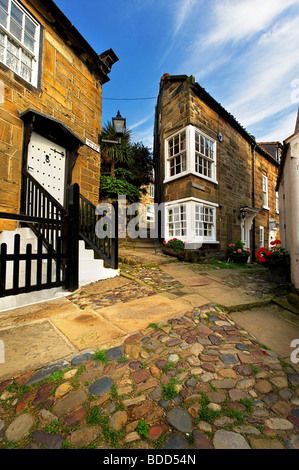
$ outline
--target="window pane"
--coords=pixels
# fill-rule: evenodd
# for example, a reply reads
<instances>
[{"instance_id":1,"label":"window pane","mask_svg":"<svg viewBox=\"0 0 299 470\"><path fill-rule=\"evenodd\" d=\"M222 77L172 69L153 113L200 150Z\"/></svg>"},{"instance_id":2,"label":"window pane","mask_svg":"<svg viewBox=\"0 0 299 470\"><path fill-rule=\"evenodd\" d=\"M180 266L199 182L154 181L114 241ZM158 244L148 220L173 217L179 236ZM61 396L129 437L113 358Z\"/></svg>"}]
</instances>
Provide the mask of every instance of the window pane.
<instances>
[{"instance_id":1,"label":"window pane","mask_svg":"<svg viewBox=\"0 0 299 470\"><path fill-rule=\"evenodd\" d=\"M35 36L35 32L36 28L34 24L30 19L26 17L25 20L25 31L30 34L34 39Z\"/></svg>"},{"instance_id":2,"label":"window pane","mask_svg":"<svg viewBox=\"0 0 299 470\"><path fill-rule=\"evenodd\" d=\"M24 44L30 51L34 52L34 41L31 36L29 36L26 32L24 35Z\"/></svg>"},{"instance_id":3,"label":"window pane","mask_svg":"<svg viewBox=\"0 0 299 470\"><path fill-rule=\"evenodd\" d=\"M18 23L11 19L10 28L11 33L18 39L21 40L22 38L22 29L20 25Z\"/></svg>"},{"instance_id":4,"label":"window pane","mask_svg":"<svg viewBox=\"0 0 299 470\"><path fill-rule=\"evenodd\" d=\"M0 24L1 24L5 27L7 27L7 19L8 15L0 8Z\"/></svg>"},{"instance_id":5,"label":"window pane","mask_svg":"<svg viewBox=\"0 0 299 470\"><path fill-rule=\"evenodd\" d=\"M22 21L23 15L21 11L12 3L11 8L11 17L20 25L22 25Z\"/></svg>"},{"instance_id":6,"label":"window pane","mask_svg":"<svg viewBox=\"0 0 299 470\"><path fill-rule=\"evenodd\" d=\"M8 0L0 0L0 7L2 7L7 13L8 11Z\"/></svg>"}]
</instances>

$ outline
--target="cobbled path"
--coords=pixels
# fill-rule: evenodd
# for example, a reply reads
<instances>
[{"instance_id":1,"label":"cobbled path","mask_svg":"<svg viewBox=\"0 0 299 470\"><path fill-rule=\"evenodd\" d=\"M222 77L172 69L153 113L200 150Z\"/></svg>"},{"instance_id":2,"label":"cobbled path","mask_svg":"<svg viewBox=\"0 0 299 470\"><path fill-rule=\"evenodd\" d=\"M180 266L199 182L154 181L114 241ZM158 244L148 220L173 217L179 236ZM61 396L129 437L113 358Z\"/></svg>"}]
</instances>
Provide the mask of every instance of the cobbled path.
<instances>
[{"instance_id":1,"label":"cobbled path","mask_svg":"<svg viewBox=\"0 0 299 470\"><path fill-rule=\"evenodd\" d=\"M208 305L152 326L126 338L123 344L105 351L93 351L0 383L0 448L36 449L40 448L57 449L65 448L142 449L299 449L299 375L289 364L283 363L277 355L256 342L250 335L235 324L227 314L214 305Z\"/></svg>"}]
</instances>

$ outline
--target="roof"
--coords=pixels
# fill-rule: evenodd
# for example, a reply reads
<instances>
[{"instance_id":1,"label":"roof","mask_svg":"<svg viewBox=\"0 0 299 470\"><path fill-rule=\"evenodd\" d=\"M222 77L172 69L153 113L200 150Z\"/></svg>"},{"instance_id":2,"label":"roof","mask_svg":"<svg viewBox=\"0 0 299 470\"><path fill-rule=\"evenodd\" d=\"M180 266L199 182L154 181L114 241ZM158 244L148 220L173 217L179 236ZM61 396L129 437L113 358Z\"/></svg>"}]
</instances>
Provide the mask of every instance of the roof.
<instances>
[{"instance_id":1,"label":"roof","mask_svg":"<svg viewBox=\"0 0 299 470\"><path fill-rule=\"evenodd\" d=\"M287 155L287 150L289 146L289 142L294 136L299 135L299 128L296 132L284 140L283 150L281 160L281 164L279 170L278 179L277 177L276 191L278 191L283 173L286 159Z\"/></svg>"},{"instance_id":2,"label":"roof","mask_svg":"<svg viewBox=\"0 0 299 470\"><path fill-rule=\"evenodd\" d=\"M102 84L110 80L107 75L111 70L112 65L119 60L114 51L110 49L99 55L79 32L76 28L52 0L43 0L43 6L49 14L45 18L46 20L57 33L86 65L92 71L100 78ZM40 10L36 5L36 9Z\"/></svg>"}]
</instances>

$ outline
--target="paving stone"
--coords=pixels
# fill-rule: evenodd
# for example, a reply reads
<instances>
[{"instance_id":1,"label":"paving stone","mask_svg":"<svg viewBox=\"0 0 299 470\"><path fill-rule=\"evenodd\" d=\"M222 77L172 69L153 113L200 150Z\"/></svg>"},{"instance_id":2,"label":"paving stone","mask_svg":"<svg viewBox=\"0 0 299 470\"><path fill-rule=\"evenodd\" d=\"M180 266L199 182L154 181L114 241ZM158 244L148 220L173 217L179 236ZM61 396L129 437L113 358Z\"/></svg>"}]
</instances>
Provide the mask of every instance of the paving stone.
<instances>
[{"instance_id":1,"label":"paving stone","mask_svg":"<svg viewBox=\"0 0 299 470\"><path fill-rule=\"evenodd\" d=\"M65 413L67 413L73 411L83 405L83 404L88 398L88 396L84 389L79 389L79 390L72 392L64 397L63 397L56 402L53 408L53 413L59 416Z\"/></svg>"},{"instance_id":2,"label":"paving stone","mask_svg":"<svg viewBox=\"0 0 299 470\"><path fill-rule=\"evenodd\" d=\"M248 398L248 394L243 390L231 389L230 391L229 389L229 394L230 398L234 401L240 401L242 399Z\"/></svg>"},{"instance_id":3,"label":"paving stone","mask_svg":"<svg viewBox=\"0 0 299 470\"><path fill-rule=\"evenodd\" d=\"M36 372L33 376L30 377L26 384L28 386L39 382L50 376L54 373L62 369L68 368L71 364L68 362L63 360L63 361L58 362L45 367Z\"/></svg>"},{"instance_id":4,"label":"paving stone","mask_svg":"<svg viewBox=\"0 0 299 470\"><path fill-rule=\"evenodd\" d=\"M32 415L28 414L21 414L11 422L11 423L6 430L5 433L7 440L14 442L18 441L27 435L34 424L34 418Z\"/></svg>"},{"instance_id":5,"label":"paving stone","mask_svg":"<svg viewBox=\"0 0 299 470\"><path fill-rule=\"evenodd\" d=\"M210 391L208 395L211 401L215 403L223 403L227 398L227 397L226 393L222 392L214 391Z\"/></svg>"},{"instance_id":6,"label":"paving stone","mask_svg":"<svg viewBox=\"0 0 299 470\"><path fill-rule=\"evenodd\" d=\"M213 442L215 449L250 449L250 446L242 435L234 432L222 430L217 430L214 436Z\"/></svg>"},{"instance_id":7,"label":"paving stone","mask_svg":"<svg viewBox=\"0 0 299 470\"><path fill-rule=\"evenodd\" d=\"M278 395L283 399L285 400L289 400L292 396L292 392L290 390L286 389L283 389L278 391Z\"/></svg>"},{"instance_id":8,"label":"paving stone","mask_svg":"<svg viewBox=\"0 0 299 470\"><path fill-rule=\"evenodd\" d=\"M168 358L168 362L173 363L175 363L179 361L179 356L176 354L170 354Z\"/></svg>"},{"instance_id":9,"label":"paving stone","mask_svg":"<svg viewBox=\"0 0 299 470\"><path fill-rule=\"evenodd\" d=\"M37 444L47 448L48 449L61 449L63 443L65 439L62 435L49 434L43 431L40 430L33 432L32 437L33 439Z\"/></svg>"},{"instance_id":10,"label":"paving stone","mask_svg":"<svg viewBox=\"0 0 299 470\"><path fill-rule=\"evenodd\" d=\"M194 444L193 447L195 449L211 449L212 447L211 443L203 434L198 431L193 431Z\"/></svg>"},{"instance_id":11,"label":"paving stone","mask_svg":"<svg viewBox=\"0 0 299 470\"><path fill-rule=\"evenodd\" d=\"M52 413L49 411L45 409L42 409L39 413L39 417L40 421L44 424L48 424L52 422L53 421L57 421L57 416Z\"/></svg>"},{"instance_id":12,"label":"paving stone","mask_svg":"<svg viewBox=\"0 0 299 470\"><path fill-rule=\"evenodd\" d=\"M263 437L261 438L249 437L249 441L252 449L266 449L270 450L275 449L285 449L285 448L282 443L276 440L277 439L272 439Z\"/></svg>"},{"instance_id":13,"label":"paving stone","mask_svg":"<svg viewBox=\"0 0 299 470\"><path fill-rule=\"evenodd\" d=\"M270 383L271 382L269 382L265 380L258 380L255 385L255 389L259 392L263 394L266 394L272 391L272 387Z\"/></svg>"},{"instance_id":14,"label":"paving stone","mask_svg":"<svg viewBox=\"0 0 299 470\"><path fill-rule=\"evenodd\" d=\"M269 378L270 382L275 386L279 388L286 388L288 385L287 379L286 377L278 376L280 377Z\"/></svg>"},{"instance_id":15,"label":"paving stone","mask_svg":"<svg viewBox=\"0 0 299 470\"><path fill-rule=\"evenodd\" d=\"M104 377L94 382L89 388L89 392L91 395L100 396L110 391L111 388L113 384L114 383L112 379L108 377Z\"/></svg>"},{"instance_id":16,"label":"paving stone","mask_svg":"<svg viewBox=\"0 0 299 470\"><path fill-rule=\"evenodd\" d=\"M118 411L116 412L110 416L109 421L110 425L114 430L119 431L124 427L127 422L128 417L126 411Z\"/></svg>"},{"instance_id":17,"label":"paving stone","mask_svg":"<svg viewBox=\"0 0 299 470\"><path fill-rule=\"evenodd\" d=\"M287 449L299 449L299 435L292 434L289 438L284 441L285 445L286 445Z\"/></svg>"},{"instance_id":18,"label":"paving stone","mask_svg":"<svg viewBox=\"0 0 299 470\"><path fill-rule=\"evenodd\" d=\"M12 379L8 379L0 383L0 393L2 393L8 386L9 385L12 383Z\"/></svg>"},{"instance_id":19,"label":"paving stone","mask_svg":"<svg viewBox=\"0 0 299 470\"><path fill-rule=\"evenodd\" d=\"M288 403L281 401L277 401L271 408L272 411L277 415L284 418L287 418L291 411L291 407Z\"/></svg>"},{"instance_id":20,"label":"paving stone","mask_svg":"<svg viewBox=\"0 0 299 470\"><path fill-rule=\"evenodd\" d=\"M241 379L237 381L236 386L237 389L248 389L254 386L255 382L255 379L253 378L249 378L251 379Z\"/></svg>"},{"instance_id":21,"label":"paving stone","mask_svg":"<svg viewBox=\"0 0 299 470\"><path fill-rule=\"evenodd\" d=\"M155 366L160 370L162 370L164 366L165 367L167 365L167 361L164 359L159 359L159 360L155 362Z\"/></svg>"},{"instance_id":22,"label":"paving stone","mask_svg":"<svg viewBox=\"0 0 299 470\"><path fill-rule=\"evenodd\" d=\"M181 344L181 340L179 338L175 338L173 339L172 339L166 342L165 344L169 349L169 347L173 347L178 345Z\"/></svg>"},{"instance_id":23,"label":"paving stone","mask_svg":"<svg viewBox=\"0 0 299 470\"><path fill-rule=\"evenodd\" d=\"M66 382L62 384L55 390L55 398L59 398L63 396L67 393L73 388L70 382Z\"/></svg>"},{"instance_id":24,"label":"paving stone","mask_svg":"<svg viewBox=\"0 0 299 470\"><path fill-rule=\"evenodd\" d=\"M191 431L192 427L192 422L189 413L185 410L181 408L173 408L167 413L166 418L168 422L172 427L178 431L186 433Z\"/></svg>"},{"instance_id":25,"label":"paving stone","mask_svg":"<svg viewBox=\"0 0 299 470\"><path fill-rule=\"evenodd\" d=\"M84 426L71 433L69 437L70 443L76 448L85 446L93 441L98 437L101 432L100 428L97 426Z\"/></svg>"},{"instance_id":26,"label":"paving stone","mask_svg":"<svg viewBox=\"0 0 299 470\"><path fill-rule=\"evenodd\" d=\"M136 384L138 384L142 382L144 382L149 379L150 375L147 369L141 369L131 373L132 378Z\"/></svg>"},{"instance_id":27,"label":"paving stone","mask_svg":"<svg viewBox=\"0 0 299 470\"><path fill-rule=\"evenodd\" d=\"M214 345L218 345L222 343L222 340L216 336L214 335L209 335L208 338L211 342Z\"/></svg>"},{"instance_id":28,"label":"paving stone","mask_svg":"<svg viewBox=\"0 0 299 470\"><path fill-rule=\"evenodd\" d=\"M190 349L190 353L196 356L197 356L202 353L203 349L204 351L204 346L203 348L202 344L196 343L197 344L193 344Z\"/></svg>"},{"instance_id":29,"label":"paving stone","mask_svg":"<svg viewBox=\"0 0 299 470\"><path fill-rule=\"evenodd\" d=\"M111 348L106 351L106 358L110 361L115 361L124 356L124 347L122 346L117 346L112 348Z\"/></svg>"},{"instance_id":30,"label":"paving stone","mask_svg":"<svg viewBox=\"0 0 299 470\"><path fill-rule=\"evenodd\" d=\"M246 434L250 434L257 435L257 436L261 434L259 430L256 427L248 425L242 425L235 428L234 427L234 431L239 433Z\"/></svg>"},{"instance_id":31,"label":"paving stone","mask_svg":"<svg viewBox=\"0 0 299 470\"><path fill-rule=\"evenodd\" d=\"M291 414L291 415L288 416L287 419L296 426L299 427L299 419L295 416Z\"/></svg>"},{"instance_id":32,"label":"paving stone","mask_svg":"<svg viewBox=\"0 0 299 470\"><path fill-rule=\"evenodd\" d=\"M86 414L86 408L82 407L81 407L68 415L64 420L63 424L66 426L72 426L78 424L82 421Z\"/></svg>"},{"instance_id":33,"label":"paving stone","mask_svg":"<svg viewBox=\"0 0 299 470\"><path fill-rule=\"evenodd\" d=\"M265 395L262 399L263 402L267 404L275 404L278 400L278 399L277 395L273 394L269 394Z\"/></svg>"},{"instance_id":34,"label":"paving stone","mask_svg":"<svg viewBox=\"0 0 299 470\"><path fill-rule=\"evenodd\" d=\"M214 424L215 427L223 427L232 425L234 423L234 419L231 418L226 416L223 416L218 419L215 420L213 424Z\"/></svg>"},{"instance_id":35,"label":"paving stone","mask_svg":"<svg viewBox=\"0 0 299 470\"><path fill-rule=\"evenodd\" d=\"M212 433L213 429L211 425L208 423L204 421L199 421L197 425L198 425L199 429L203 431L204 432Z\"/></svg>"},{"instance_id":36,"label":"paving stone","mask_svg":"<svg viewBox=\"0 0 299 470\"><path fill-rule=\"evenodd\" d=\"M153 440L158 440L162 435L168 431L168 426L164 425L153 425L155 426L151 426L148 431L148 439Z\"/></svg>"},{"instance_id":37,"label":"paving stone","mask_svg":"<svg viewBox=\"0 0 299 470\"><path fill-rule=\"evenodd\" d=\"M140 434L139 436L138 432L134 431L126 435L124 439L124 443L129 443L133 442L138 441L141 439Z\"/></svg>"},{"instance_id":38,"label":"paving stone","mask_svg":"<svg viewBox=\"0 0 299 470\"><path fill-rule=\"evenodd\" d=\"M241 343L239 343L235 345L236 349L240 350L241 351L249 351L249 349L250 349L248 345Z\"/></svg>"},{"instance_id":39,"label":"paving stone","mask_svg":"<svg viewBox=\"0 0 299 470\"><path fill-rule=\"evenodd\" d=\"M163 446L162 445L162 449L188 449L189 445L185 438L179 434L173 433L174 434L170 434L167 436Z\"/></svg>"},{"instance_id":40,"label":"paving stone","mask_svg":"<svg viewBox=\"0 0 299 470\"><path fill-rule=\"evenodd\" d=\"M233 370L240 375L245 376L251 376L253 375L251 367L247 365L238 365L233 367Z\"/></svg>"},{"instance_id":41,"label":"paving stone","mask_svg":"<svg viewBox=\"0 0 299 470\"><path fill-rule=\"evenodd\" d=\"M239 377L233 369L229 369L225 368L218 371L218 374L222 377L227 378L238 379Z\"/></svg>"},{"instance_id":42,"label":"paving stone","mask_svg":"<svg viewBox=\"0 0 299 470\"><path fill-rule=\"evenodd\" d=\"M130 369L135 370L141 369L140 368L142 364L142 362L140 361L131 361L129 365Z\"/></svg>"},{"instance_id":43,"label":"paving stone","mask_svg":"<svg viewBox=\"0 0 299 470\"><path fill-rule=\"evenodd\" d=\"M75 357L71 360L71 365L77 365L81 364L86 361L93 358L95 354L95 352L93 351L89 352L86 352L79 355Z\"/></svg>"},{"instance_id":44,"label":"paving stone","mask_svg":"<svg viewBox=\"0 0 299 470\"><path fill-rule=\"evenodd\" d=\"M279 430L288 430L293 429L293 424L289 421L287 419L279 418L271 418L267 420L266 419L265 423L270 429Z\"/></svg>"},{"instance_id":45,"label":"paving stone","mask_svg":"<svg viewBox=\"0 0 299 470\"><path fill-rule=\"evenodd\" d=\"M299 385L299 374L288 374L287 377L288 382L292 385Z\"/></svg>"},{"instance_id":46,"label":"paving stone","mask_svg":"<svg viewBox=\"0 0 299 470\"><path fill-rule=\"evenodd\" d=\"M238 360L234 355L227 354L229 355L224 355L220 356L221 361L226 364L235 364L239 361Z\"/></svg>"},{"instance_id":47,"label":"paving stone","mask_svg":"<svg viewBox=\"0 0 299 470\"><path fill-rule=\"evenodd\" d=\"M235 387L236 383L237 382L233 379L230 378L226 378L222 380L214 380L212 381L212 385L218 389L231 389Z\"/></svg>"}]
</instances>

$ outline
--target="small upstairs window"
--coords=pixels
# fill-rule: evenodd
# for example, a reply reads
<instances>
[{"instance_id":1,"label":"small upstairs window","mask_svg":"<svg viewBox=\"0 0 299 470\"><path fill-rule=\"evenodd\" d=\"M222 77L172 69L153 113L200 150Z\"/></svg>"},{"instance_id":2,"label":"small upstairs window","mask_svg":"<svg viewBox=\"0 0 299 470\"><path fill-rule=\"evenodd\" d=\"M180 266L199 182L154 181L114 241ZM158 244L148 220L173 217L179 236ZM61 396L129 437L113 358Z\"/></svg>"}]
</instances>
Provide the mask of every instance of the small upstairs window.
<instances>
[{"instance_id":1,"label":"small upstairs window","mask_svg":"<svg viewBox=\"0 0 299 470\"><path fill-rule=\"evenodd\" d=\"M39 50L40 25L22 6L17 0L0 0L0 61L32 85L37 86Z\"/></svg>"}]
</instances>

